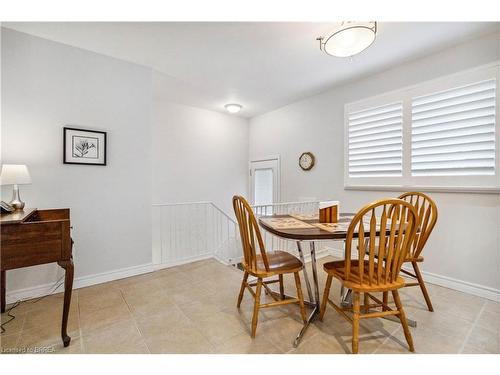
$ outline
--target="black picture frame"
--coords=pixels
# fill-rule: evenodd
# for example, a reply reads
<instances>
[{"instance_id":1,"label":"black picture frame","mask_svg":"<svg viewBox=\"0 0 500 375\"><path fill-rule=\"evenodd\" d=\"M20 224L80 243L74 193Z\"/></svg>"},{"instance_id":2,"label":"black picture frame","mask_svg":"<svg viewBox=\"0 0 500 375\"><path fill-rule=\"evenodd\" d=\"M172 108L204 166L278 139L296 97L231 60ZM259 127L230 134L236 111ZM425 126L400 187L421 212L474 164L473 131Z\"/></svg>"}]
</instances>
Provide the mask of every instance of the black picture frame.
<instances>
[{"instance_id":1,"label":"black picture frame","mask_svg":"<svg viewBox=\"0 0 500 375\"><path fill-rule=\"evenodd\" d=\"M107 166L107 132L87 129L83 128L63 127L63 164L84 165L103 166ZM79 132L88 133L88 138L96 138L91 136L96 134L100 134L103 138L103 158L102 162L70 161L67 154L68 136L68 131L75 131Z\"/></svg>"}]
</instances>

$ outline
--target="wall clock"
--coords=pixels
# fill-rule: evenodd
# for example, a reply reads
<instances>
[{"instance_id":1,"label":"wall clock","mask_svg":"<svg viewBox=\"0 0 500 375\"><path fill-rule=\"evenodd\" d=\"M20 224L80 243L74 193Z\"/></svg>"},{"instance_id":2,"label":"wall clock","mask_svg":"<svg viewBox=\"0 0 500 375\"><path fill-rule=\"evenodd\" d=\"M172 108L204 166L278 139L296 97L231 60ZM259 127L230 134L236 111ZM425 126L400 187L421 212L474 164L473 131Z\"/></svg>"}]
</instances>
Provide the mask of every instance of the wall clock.
<instances>
[{"instance_id":1,"label":"wall clock","mask_svg":"<svg viewBox=\"0 0 500 375\"><path fill-rule=\"evenodd\" d=\"M310 152L303 152L299 158L299 166L305 171L311 170L315 164L315 156Z\"/></svg>"}]
</instances>

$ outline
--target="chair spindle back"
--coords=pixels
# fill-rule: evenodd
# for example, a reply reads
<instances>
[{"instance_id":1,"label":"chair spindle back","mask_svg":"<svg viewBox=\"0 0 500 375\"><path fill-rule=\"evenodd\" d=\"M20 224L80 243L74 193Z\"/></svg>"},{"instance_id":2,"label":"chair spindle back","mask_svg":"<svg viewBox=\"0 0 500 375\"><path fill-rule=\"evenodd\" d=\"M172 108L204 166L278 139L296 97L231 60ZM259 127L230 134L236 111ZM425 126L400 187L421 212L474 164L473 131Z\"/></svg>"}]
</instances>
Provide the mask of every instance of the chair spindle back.
<instances>
[{"instance_id":1,"label":"chair spindle back","mask_svg":"<svg viewBox=\"0 0 500 375\"><path fill-rule=\"evenodd\" d=\"M355 216L351 222L347 231L346 244L345 277L352 275L359 279L359 284L373 286L395 282L415 236L417 225L417 214L413 205L400 199L394 198L376 201L363 207ZM357 257L351 258L352 249L357 249ZM358 267L353 267L353 260L358 260ZM359 243L353 243L357 235Z\"/></svg>"},{"instance_id":2,"label":"chair spindle back","mask_svg":"<svg viewBox=\"0 0 500 375\"><path fill-rule=\"evenodd\" d=\"M252 209L246 199L241 196L233 196L233 207L239 226L241 240L243 251L245 265L250 271L257 272L257 257L259 251L266 271L269 271L269 264L259 227Z\"/></svg>"},{"instance_id":3,"label":"chair spindle back","mask_svg":"<svg viewBox=\"0 0 500 375\"><path fill-rule=\"evenodd\" d=\"M399 199L403 199L404 201L408 202L414 206L418 216L417 223L417 233L409 251L407 258L411 259L418 258L422 251L436 223L438 215L437 207L434 201L430 197L423 193L419 192L408 192L399 196Z\"/></svg>"}]
</instances>

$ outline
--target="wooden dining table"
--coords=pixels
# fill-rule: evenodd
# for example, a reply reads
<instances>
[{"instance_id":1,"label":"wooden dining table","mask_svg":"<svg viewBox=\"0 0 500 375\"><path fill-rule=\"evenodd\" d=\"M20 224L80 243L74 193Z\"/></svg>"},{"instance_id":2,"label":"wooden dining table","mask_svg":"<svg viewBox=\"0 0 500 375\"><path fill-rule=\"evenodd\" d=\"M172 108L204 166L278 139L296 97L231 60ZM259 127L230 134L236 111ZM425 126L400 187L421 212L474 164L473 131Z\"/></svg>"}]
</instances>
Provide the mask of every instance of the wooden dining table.
<instances>
[{"instance_id":1,"label":"wooden dining table","mask_svg":"<svg viewBox=\"0 0 500 375\"><path fill-rule=\"evenodd\" d=\"M298 214L261 216L259 219L260 226L269 233L284 239L296 241L299 256L301 261L305 265L304 253L302 247L303 242L309 242L311 261L313 288L311 288L311 284L306 266L303 270L306 286L309 298L305 303L313 308L306 322L294 341L294 347L297 347L309 326L316 318L319 314L320 310L320 302L316 253L316 243L319 241L330 241L334 240L345 241L349 225L355 215L354 213L340 213L338 223L320 223L318 215L308 215ZM350 290L343 294L342 298L344 306L350 303ZM409 319L409 325L416 326L416 322ZM367 230L364 235L369 237L369 226L366 226ZM359 234L355 232L353 237L357 238Z\"/></svg>"}]
</instances>

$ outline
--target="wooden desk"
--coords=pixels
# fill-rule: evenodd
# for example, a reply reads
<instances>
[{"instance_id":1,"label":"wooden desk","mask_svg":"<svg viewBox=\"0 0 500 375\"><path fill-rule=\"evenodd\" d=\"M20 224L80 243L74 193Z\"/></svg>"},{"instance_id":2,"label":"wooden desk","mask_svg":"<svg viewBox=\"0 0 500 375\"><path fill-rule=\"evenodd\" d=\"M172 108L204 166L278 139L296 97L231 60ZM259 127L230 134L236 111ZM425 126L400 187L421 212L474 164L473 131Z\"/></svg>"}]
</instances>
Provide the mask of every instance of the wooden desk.
<instances>
[{"instance_id":1,"label":"wooden desk","mask_svg":"<svg viewBox=\"0 0 500 375\"><path fill-rule=\"evenodd\" d=\"M1 239L1 257L0 261L1 281L0 295L1 303L1 313L5 312L6 304L6 271L19 268L56 262L65 270L65 287L61 334L63 343L65 347L69 345L71 339L67 334L67 325L71 299L74 270L72 255L72 240L70 236L70 209L62 209L40 210L34 209L26 209L22 211L0 215Z\"/></svg>"}]
</instances>

